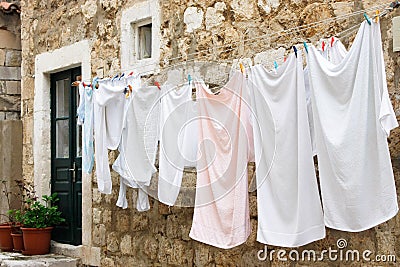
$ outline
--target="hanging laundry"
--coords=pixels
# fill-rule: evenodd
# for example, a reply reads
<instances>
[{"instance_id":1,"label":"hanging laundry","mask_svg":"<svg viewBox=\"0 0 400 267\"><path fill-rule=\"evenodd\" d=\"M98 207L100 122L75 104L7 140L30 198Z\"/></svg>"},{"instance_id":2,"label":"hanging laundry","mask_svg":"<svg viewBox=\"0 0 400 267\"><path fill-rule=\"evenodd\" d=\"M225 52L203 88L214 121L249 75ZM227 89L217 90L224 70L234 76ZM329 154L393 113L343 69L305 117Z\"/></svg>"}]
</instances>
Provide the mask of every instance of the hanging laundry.
<instances>
[{"instance_id":1,"label":"hanging laundry","mask_svg":"<svg viewBox=\"0 0 400 267\"><path fill-rule=\"evenodd\" d=\"M293 247L301 246L325 237L325 229L322 209L314 167L306 105L302 53L298 50L297 57L292 53L283 65L276 71L269 72L261 64L251 67L249 73L249 89L251 96L251 103L254 114L253 126L255 150L257 185L258 222L257 241L274 246Z\"/></svg>"},{"instance_id":2,"label":"hanging laundry","mask_svg":"<svg viewBox=\"0 0 400 267\"><path fill-rule=\"evenodd\" d=\"M197 115L197 106L196 102L192 100L192 83L190 82L177 90L177 87L170 84L162 87L160 122L160 141L159 164L158 197L159 201L170 206L174 205L179 193L181 185L184 166L196 167L196 159L198 136L198 128L195 119Z\"/></svg>"},{"instance_id":3,"label":"hanging laundry","mask_svg":"<svg viewBox=\"0 0 400 267\"><path fill-rule=\"evenodd\" d=\"M213 94L203 81L195 82L199 114L199 157L197 165L197 179L195 205L192 227L190 233L190 237L198 241L224 249L232 248L245 242L251 231L249 212L248 189L248 180L247 165L250 153L249 140L251 136L246 132L249 118L249 107L246 101L247 97L246 82L245 76L241 72L236 72L225 86L217 94Z\"/></svg>"},{"instance_id":4,"label":"hanging laundry","mask_svg":"<svg viewBox=\"0 0 400 267\"><path fill-rule=\"evenodd\" d=\"M82 170L88 174L92 171L94 164L94 158L93 127L93 91L92 87L88 86L84 86L84 84L80 82L79 87L79 105L77 111L78 118L77 123L78 125L82 125L82 145L83 149L82 154Z\"/></svg>"},{"instance_id":5,"label":"hanging laundry","mask_svg":"<svg viewBox=\"0 0 400 267\"><path fill-rule=\"evenodd\" d=\"M98 188L101 193L111 194L112 184L110 170L109 166L108 151L107 149L116 150L120 143L124 119L125 107L129 100L125 98L124 92L126 88L127 84L131 83L133 79L141 79L138 77L131 77L124 79L106 79L99 81L99 88L94 90L94 125L96 169L96 173L98 184Z\"/></svg>"},{"instance_id":6,"label":"hanging laundry","mask_svg":"<svg viewBox=\"0 0 400 267\"><path fill-rule=\"evenodd\" d=\"M137 204L138 211L147 211L150 207L147 194L146 193L151 180L152 174L158 170L154 166L156 155L159 135L160 97L160 91L157 86L140 87L133 91L126 113L122 135L121 145L119 149L120 153L116 161L113 165L113 169L119 173L121 177L121 181L119 197L116 205L125 208L127 207L126 192L127 186L134 188L139 188Z\"/></svg>"},{"instance_id":7,"label":"hanging laundry","mask_svg":"<svg viewBox=\"0 0 400 267\"><path fill-rule=\"evenodd\" d=\"M342 44L340 40L335 37L331 37L326 42L330 44L323 49L318 49L322 56L331 62L331 63L336 64L340 63L346 55L347 51L343 44ZM315 135L314 122L312 111L311 95L309 81L309 70L307 66L304 70L304 77L306 97L307 110L308 116L311 139L313 155L315 156L317 154L316 145Z\"/></svg>"},{"instance_id":8,"label":"hanging laundry","mask_svg":"<svg viewBox=\"0 0 400 267\"><path fill-rule=\"evenodd\" d=\"M343 60L336 64L331 63L319 54L315 47L311 47L308 57L309 74L318 159L325 225L331 228L347 231L363 231L388 220L397 214L398 206L390 155L387 142L390 130L398 126L396 118L388 95L379 24L363 22L359 30L352 46Z\"/></svg>"}]
</instances>

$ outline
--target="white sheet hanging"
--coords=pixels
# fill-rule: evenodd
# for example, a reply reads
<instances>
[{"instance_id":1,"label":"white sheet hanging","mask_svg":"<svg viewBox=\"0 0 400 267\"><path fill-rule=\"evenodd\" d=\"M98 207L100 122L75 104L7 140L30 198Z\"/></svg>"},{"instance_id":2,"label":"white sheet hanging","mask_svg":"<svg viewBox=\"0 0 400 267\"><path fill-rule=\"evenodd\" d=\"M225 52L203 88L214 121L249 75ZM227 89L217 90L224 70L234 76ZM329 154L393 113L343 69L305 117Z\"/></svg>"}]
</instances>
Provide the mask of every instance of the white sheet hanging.
<instances>
[{"instance_id":1,"label":"white sheet hanging","mask_svg":"<svg viewBox=\"0 0 400 267\"><path fill-rule=\"evenodd\" d=\"M253 124L257 182L258 221L257 241L274 246L295 247L303 245L325 237L325 228L314 167L307 113L302 60L302 55L299 50L297 57L293 53L288 57L287 61L275 72L269 72L261 65L251 67L249 74L249 87L254 115Z\"/></svg>"},{"instance_id":2,"label":"white sheet hanging","mask_svg":"<svg viewBox=\"0 0 400 267\"><path fill-rule=\"evenodd\" d=\"M379 24L375 23L369 25L363 21L352 46L345 58L337 64L333 64L320 55L314 47L309 48L308 62L312 103L315 128L322 198L323 202L325 225L331 228L347 231L362 231L375 226L391 218L397 214L398 210L396 191L387 140L390 130L398 126L396 118L388 95Z\"/></svg>"},{"instance_id":3,"label":"white sheet hanging","mask_svg":"<svg viewBox=\"0 0 400 267\"><path fill-rule=\"evenodd\" d=\"M198 132L197 121L193 121L197 115L197 107L196 102L192 100L192 83L183 86L177 90L177 87L170 84L162 86L160 122L160 141L159 164L158 197L159 201L167 205L173 206L178 196L180 190L183 174L184 166L196 166L195 156L197 152Z\"/></svg>"}]
</instances>

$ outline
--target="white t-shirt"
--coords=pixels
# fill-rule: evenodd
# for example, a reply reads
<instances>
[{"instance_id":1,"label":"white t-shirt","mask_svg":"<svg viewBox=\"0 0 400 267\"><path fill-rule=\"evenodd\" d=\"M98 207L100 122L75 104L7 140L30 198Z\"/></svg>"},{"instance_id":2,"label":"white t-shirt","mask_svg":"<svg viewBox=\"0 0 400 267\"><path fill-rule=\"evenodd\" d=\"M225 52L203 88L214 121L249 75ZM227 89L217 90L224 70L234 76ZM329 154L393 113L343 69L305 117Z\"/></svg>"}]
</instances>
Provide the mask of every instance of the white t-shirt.
<instances>
[{"instance_id":1,"label":"white t-shirt","mask_svg":"<svg viewBox=\"0 0 400 267\"><path fill-rule=\"evenodd\" d=\"M164 85L162 88L160 122L160 141L159 164L158 197L159 201L167 205L173 206L178 196L180 190L183 174L184 166L195 166L195 159L197 151L198 133L197 121L194 120L197 115L196 102L192 100L192 84L190 83L179 88L170 84Z\"/></svg>"},{"instance_id":2,"label":"white t-shirt","mask_svg":"<svg viewBox=\"0 0 400 267\"><path fill-rule=\"evenodd\" d=\"M325 229L322 210L313 160L307 112L302 61L302 55L299 50L296 57L294 53L288 57L287 61L276 70L269 72L261 64L250 68L248 85L251 97L251 103L254 114L253 123L257 185L258 222L257 241L274 246L293 247L301 246L325 237Z\"/></svg>"},{"instance_id":3,"label":"white t-shirt","mask_svg":"<svg viewBox=\"0 0 400 267\"><path fill-rule=\"evenodd\" d=\"M390 156L387 141L390 131L398 125L388 94L382 48L379 24L373 23L369 25L363 21L352 46L345 58L337 64L333 64L320 55L314 47L310 47L308 57L309 74L318 157L321 189L324 211L325 225L331 228L347 231L362 231L375 226L397 215L398 209L396 192Z\"/></svg>"}]
</instances>

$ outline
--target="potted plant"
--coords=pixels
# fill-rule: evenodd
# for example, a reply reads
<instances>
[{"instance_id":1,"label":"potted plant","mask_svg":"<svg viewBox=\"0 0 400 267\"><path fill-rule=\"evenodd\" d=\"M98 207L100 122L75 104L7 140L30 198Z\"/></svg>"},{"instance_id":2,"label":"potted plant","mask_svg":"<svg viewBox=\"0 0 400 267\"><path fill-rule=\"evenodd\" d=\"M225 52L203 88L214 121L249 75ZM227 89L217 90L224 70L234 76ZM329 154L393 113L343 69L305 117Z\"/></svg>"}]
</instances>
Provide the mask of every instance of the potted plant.
<instances>
[{"instance_id":1,"label":"potted plant","mask_svg":"<svg viewBox=\"0 0 400 267\"><path fill-rule=\"evenodd\" d=\"M42 202L35 198L26 200L26 206L21 216L21 221L22 225L21 229L23 233L24 250L22 254L29 255L40 255L49 253L50 248L51 234L53 227L65 221L65 219L61 217L61 213L58 209L58 206L52 205L59 200L56 192L50 196L42 195Z\"/></svg>"},{"instance_id":2,"label":"potted plant","mask_svg":"<svg viewBox=\"0 0 400 267\"><path fill-rule=\"evenodd\" d=\"M13 209L8 211L9 216L10 218L14 218L14 221L11 226L11 236L13 244L14 249L12 249L16 252L21 252L24 250L23 241L23 236L21 228L22 214L22 210L19 210Z\"/></svg>"},{"instance_id":3,"label":"potted plant","mask_svg":"<svg viewBox=\"0 0 400 267\"><path fill-rule=\"evenodd\" d=\"M0 250L9 252L14 250L13 249L13 244L11 235L12 227L12 216L10 219L10 216L4 214L0 214ZM11 203L10 198L12 193L8 188L7 181L3 180L1 180L2 188L2 192L7 202L9 209Z\"/></svg>"}]
</instances>

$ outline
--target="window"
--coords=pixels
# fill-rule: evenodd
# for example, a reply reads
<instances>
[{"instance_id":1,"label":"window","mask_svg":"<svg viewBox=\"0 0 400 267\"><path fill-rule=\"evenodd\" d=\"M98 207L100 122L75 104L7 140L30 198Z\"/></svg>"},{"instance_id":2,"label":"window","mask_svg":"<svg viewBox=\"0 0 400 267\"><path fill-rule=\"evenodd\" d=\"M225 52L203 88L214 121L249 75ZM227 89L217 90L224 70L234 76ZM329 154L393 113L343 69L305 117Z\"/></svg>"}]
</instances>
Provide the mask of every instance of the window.
<instances>
[{"instance_id":1,"label":"window","mask_svg":"<svg viewBox=\"0 0 400 267\"><path fill-rule=\"evenodd\" d=\"M133 70L137 73L143 73L150 74L156 72L159 66L160 52L160 10L158 0L146 0L148 1L138 3L123 11L121 21L121 67L123 71Z\"/></svg>"},{"instance_id":2,"label":"window","mask_svg":"<svg viewBox=\"0 0 400 267\"><path fill-rule=\"evenodd\" d=\"M152 25L151 23L143 25L137 27L137 39L136 37L137 42L135 42L135 46L137 47L137 58L138 60L147 59L152 57Z\"/></svg>"}]
</instances>

